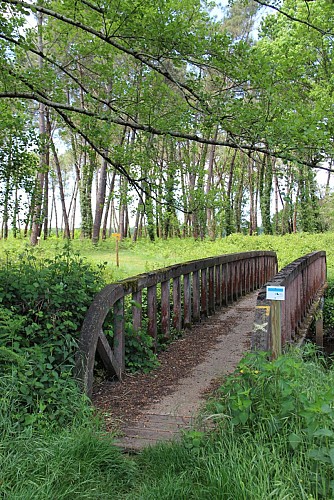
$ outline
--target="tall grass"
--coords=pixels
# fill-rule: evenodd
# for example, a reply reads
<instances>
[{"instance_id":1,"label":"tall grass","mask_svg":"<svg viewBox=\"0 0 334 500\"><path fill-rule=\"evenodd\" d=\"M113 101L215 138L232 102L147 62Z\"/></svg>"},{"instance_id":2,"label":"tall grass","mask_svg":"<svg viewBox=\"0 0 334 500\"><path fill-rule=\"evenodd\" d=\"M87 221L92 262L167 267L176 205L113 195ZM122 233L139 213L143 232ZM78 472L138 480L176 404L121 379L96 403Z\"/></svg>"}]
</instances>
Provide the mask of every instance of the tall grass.
<instances>
[{"instance_id":1,"label":"tall grass","mask_svg":"<svg viewBox=\"0 0 334 500\"><path fill-rule=\"evenodd\" d=\"M0 498L13 500L76 499L179 500L226 499L230 500L303 499L308 500L333 498L334 474L334 411L333 407L334 385L334 369L310 346L301 351L294 350L270 364L264 357L247 357L227 380L207 406L203 417L215 422L215 429L209 433L189 431L180 442L159 445L145 450L136 457L125 456L113 446L111 437L103 433L96 422L84 413L82 419L78 418L65 430L55 424L40 432L31 426L20 432L15 427L8 411L15 406L15 401L10 401L10 387L1 399L0 430L1 434L0 457ZM245 409L245 402L248 410L247 418L239 418Z\"/></svg>"},{"instance_id":2,"label":"tall grass","mask_svg":"<svg viewBox=\"0 0 334 500\"><path fill-rule=\"evenodd\" d=\"M327 232L315 234L301 233L278 236L261 235L257 236L246 236L239 234L234 234L227 237L213 241L206 239L202 241L196 241L192 238L181 239L158 240L153 243L144 239L134 243L129 240L125 240L120 243L120 267L116 267L115 250L116 242L112 239L101 241L96 245L87 240L74 239L71 243L72 249L95 264L106 263L105 272L107 281L113 281L147 271L190 260L203 258L215 255L254 250L272 250L277 252L280 268L301 256L315 250L327 250L329 274L334 276L334 233ZM62 250L64 244L61 239L52 238L46 241L41 240L39 245L34 249L35 254L43 258L47 257L51 258ZM0 240L0 257L6 253L19 252L30 247L26 240L10 238L8 241Z\"/></svg>"},{"instance_id":3,"label":"tall grass","mask_svg":"<svg viewBox=\"0 0 334 500\"><path fill-rule=\"evenodd\" d=\"M55 422L44 426L42 430L34 426L18 427L14 416L18 406L12 394L10 383L6 381L1 383L0 412L0 498L13 500L80 499L110 499L113 491L121 492L130 489L136 477L137 466L133 460L124 458L121 453L112 443L112 436L102 432L101 426L88 410L87 401L83 400L73 391L73 404L82 406L82 410L67 428L62 428Z\"/></svg>"}]
</instances>

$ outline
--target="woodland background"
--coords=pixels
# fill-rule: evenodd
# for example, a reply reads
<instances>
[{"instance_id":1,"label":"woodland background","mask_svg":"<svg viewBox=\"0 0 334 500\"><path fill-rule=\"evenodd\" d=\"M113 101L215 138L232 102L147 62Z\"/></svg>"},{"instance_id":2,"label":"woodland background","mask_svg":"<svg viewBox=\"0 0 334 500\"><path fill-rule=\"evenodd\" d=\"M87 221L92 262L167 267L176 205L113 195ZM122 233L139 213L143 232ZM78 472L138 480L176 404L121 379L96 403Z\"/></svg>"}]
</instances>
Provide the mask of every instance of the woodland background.
<instances>
[{"instance_id":1,"label":"woodland background","mask_svg":"<svg viewBox=\"0 0 334 500\"><path fill-rule=\"evenodd\" d=\"M329 0L285 0L282 4L237 0L227 7L196 0L98 1L74 0L26 2L18 0L4 0L0 17L0 198L2 218L1 235L29 236L32 244L52 234L73 238L79 224L81 236L95 242L116 232L135 241L142 235L152 239L176 236L215 239L235 232L281 234L299 231L324 231L333 227L333 196L331 190L331 171L333 164L333 44L334 6ZM319 170L323 171L322 186L316 181Z\"/></svg>"}]
</instances>

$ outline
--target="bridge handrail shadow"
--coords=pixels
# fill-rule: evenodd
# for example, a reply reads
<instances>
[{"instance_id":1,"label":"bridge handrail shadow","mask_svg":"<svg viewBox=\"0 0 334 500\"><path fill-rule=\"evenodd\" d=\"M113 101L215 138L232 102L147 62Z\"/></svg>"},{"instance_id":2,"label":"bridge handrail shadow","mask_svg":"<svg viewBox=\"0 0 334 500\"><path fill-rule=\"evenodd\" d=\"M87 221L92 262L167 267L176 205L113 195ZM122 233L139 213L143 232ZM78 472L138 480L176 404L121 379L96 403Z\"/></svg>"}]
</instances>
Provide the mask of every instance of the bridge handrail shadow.
<instances>
[{"instance_id":1,"label":"bridge handrail shadow","mask_svg":"<svg viewBox=\"0 0 334 500\"><path fill-rule=\"evenodd\" d=\"M312 321L315 311L320 305L320 301L327 286L326 277L326 251L315 251L295 260L280 271L268 282L262 287L258 294L255 315L254 327L252 335L252 350L259 350L271 352L274 358L280 353L286 344L300 342L305 335ZM285 300L279 301L266 299L266 290L268 286L279 287L285 287Z\"/></svg>"},{"instance_id":2,"label":"bridge handrail shadow","mask_svg":"<svg viewBox=\"0 0 334 500\"><path fill-rule=\"evenodd\" d=\"M183 328L190 328L192 323L200 322L201 318L214 314L216 308L229 304L243 295L257 289L277 272L277 260L276 253L271 251L253 251L226 255L222 255L183 263L132 277L106 286L95 297L84 319L78 344L75 375L82 389L90 397L92 393L95 353L98 352L107 371L122 380L125 368L125 321L124 298L131 293L132 299L132 323L134 332L142 328L143 289L147 289L147 309L148 333L153 337L155 344L157 339L158 321L157 307L159 298L161 310L159 327L164 337L169 338L171 324L178 332ZM110 309L113 313L113 346L110 345L103 331L103 325ZM157 286L162 288L157 295Z\"/></svg>"}]
</instances>

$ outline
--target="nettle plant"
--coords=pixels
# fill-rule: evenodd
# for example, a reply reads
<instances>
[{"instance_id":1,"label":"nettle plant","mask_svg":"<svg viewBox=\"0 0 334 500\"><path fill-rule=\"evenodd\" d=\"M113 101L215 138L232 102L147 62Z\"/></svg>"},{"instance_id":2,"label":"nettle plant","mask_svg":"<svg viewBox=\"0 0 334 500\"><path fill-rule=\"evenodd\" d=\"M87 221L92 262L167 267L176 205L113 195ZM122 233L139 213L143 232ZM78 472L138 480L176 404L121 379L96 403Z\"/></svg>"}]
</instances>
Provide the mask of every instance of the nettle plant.
<instances>
[{"instance_id":1,"label":"nettle plant","mask_svg":"<svg viewBox=\"0 0 334 500\"><path fill-rule=\"evenodd\" d=\"M302 453L306 460L314 486L317 492L325 495L334 494L334 369L313 344L307 344L301 349L294 349L270 362L267 353L250 353L243 358L234 374L230 376L219 390L217 399L210 403L209 409L212 413L212 417L222 426L232 426L237 433L250 432L260 439L264 434L268 440L286 441L290 453Z\"/></svg>"},{"instance_id":2,"label":"nettle plant","mask_svg":"<svg viewBox=\"0 0 334 500\"><path fill-rule=\"evenodd\" d=\"M1 374L12 386L16 402L17 422L28 424L47 419L55 419L62 423L71 418L73 393L76 389L72 374L78 335L87 309L96 293L103 284L102 267L94 268L77 255L73 254L69 245L65 245L64 249L52 259L39 260L31 251L18 255L7 255L7 259L0 264L0 366Z\"/></svg>"}]
</instances>

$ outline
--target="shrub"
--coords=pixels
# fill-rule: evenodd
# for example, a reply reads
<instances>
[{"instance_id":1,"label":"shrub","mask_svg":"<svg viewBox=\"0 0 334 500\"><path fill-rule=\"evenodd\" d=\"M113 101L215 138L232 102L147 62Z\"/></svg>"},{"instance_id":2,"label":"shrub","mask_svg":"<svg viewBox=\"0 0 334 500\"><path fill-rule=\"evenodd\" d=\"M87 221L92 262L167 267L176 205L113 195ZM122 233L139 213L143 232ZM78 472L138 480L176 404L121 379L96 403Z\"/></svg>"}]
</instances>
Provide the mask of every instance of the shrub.
<instances>
[{"instance_id":1,"label":"shrub","mask_svg":"<svg viewBox=\"0 0 334 500\"><path fill-rule=\"evenodd\" d=\"M14 382L13 387L16 400L15 413L17 420L22 424L29 424L38 421L43 422L46 417L64 424L71 412L71 395L76 386L72 376L78 334L86 311L96 293L103 283L101 269L94 269L76 254L72 253L69 245L65 245L64 250L53 259L38 260L29 250L9 262L9 257L0 267L0 340L1 344L0 355L1 375ZM68 405L59 405L60 401L67 401Z\"/></svg>"}]
</instances>

